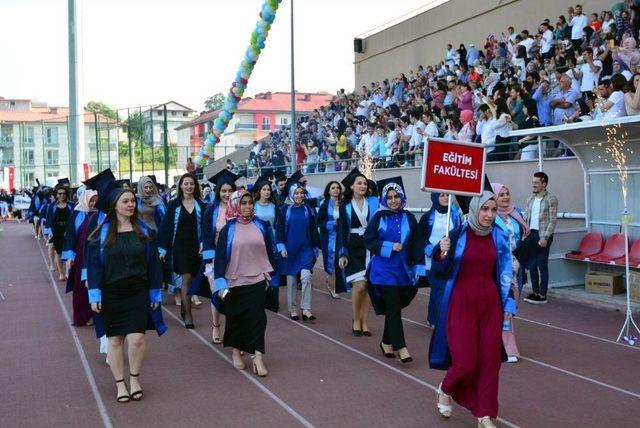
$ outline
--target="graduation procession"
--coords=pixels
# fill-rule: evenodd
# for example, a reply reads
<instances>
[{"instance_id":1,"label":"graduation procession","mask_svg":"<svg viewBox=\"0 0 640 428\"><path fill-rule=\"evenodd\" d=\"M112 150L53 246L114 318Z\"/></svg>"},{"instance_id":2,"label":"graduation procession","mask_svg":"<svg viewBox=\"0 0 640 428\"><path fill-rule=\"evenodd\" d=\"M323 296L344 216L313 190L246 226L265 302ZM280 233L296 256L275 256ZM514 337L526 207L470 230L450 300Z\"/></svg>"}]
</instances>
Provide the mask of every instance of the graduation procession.
<instances>
[{"instance_id":1,"label":"graduation procession","mask_svg":"<svg viewBox=\"0 0 640 428\"><path fill-rule=\"evenodd\" d=\"M50 279L57 302L40 306L40 313L63 312L66 318L41 318L16 312L14 316L50 333L36 345L47 371L70 377L76 385L86 375L92 385L82 397L84 410L56 412L52 425L61 423L111 426L111 417L121 425L210 425L215 417L221 426L316 426L419 426L520 426L510 421L523 415L513 391L559 388L577 382L577 378L538 361L553 353L554 339L533 319L548 297L532 291L527 297L524 288L544 280L540 242L530 239L548 221L555 197L545 189L550 179L545 173L534 173L535 199L525 208L515 208L509 187L484 177L480 195L468 196L430 191L430 205L417 211L410 198L418 184L404 182L402 175L376 179L357 166L341 177L313 187L301 169L288 176L272 170L251 181L225 168L205 179L188 172L176 178L174 186L162 185L153 174L137 181L117 180L109 168L78 184L61 178L53 188L39 185L31 189L32 201L26 213L27 223L0 232L0 256L9 261L12 253L20 253L12 268L4 262L4 276L32 270L24 282L37 284L38 267ZM585 313L558 301L554 317L575 318ZM535 422L521 425L540 426L551 417L564 424L561 410L551 410L553 416L525 414ZM50 287L28 292L23 308L27 311L30 300L40 301ZM64 395L70 391L66 380L44 377ZM565 335L563 339L580 350L588 345ZM100 416L85 416L94 397ZM3 325L20 332L10 317L3 317ZM530 386L541 375L549 385ZM134 411L131 402L139 402L142 410ZM34 425L45 423L35 414ZM80 355L81 365L72 363Z\"/></svg>"}]
</instances>

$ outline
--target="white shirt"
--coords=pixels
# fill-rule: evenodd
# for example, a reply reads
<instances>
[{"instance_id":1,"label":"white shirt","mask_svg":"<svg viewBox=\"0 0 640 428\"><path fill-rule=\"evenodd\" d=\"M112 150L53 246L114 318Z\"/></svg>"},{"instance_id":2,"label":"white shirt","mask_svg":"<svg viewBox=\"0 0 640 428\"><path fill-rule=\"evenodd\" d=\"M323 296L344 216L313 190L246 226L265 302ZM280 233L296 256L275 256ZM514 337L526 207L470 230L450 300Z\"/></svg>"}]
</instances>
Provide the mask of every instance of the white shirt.
<instances>
[{"instance_id":1,"label":"white shirt","mask_svg":"<svg viewBox=\"0 0 640 428\"><path fill-rule=\"evenodd\" d=\"M565 74L571 78L572 80L571 86L573 90L577 91L575 92L580 92L580 88L581 82L577 80L573 71L573 69L569 69Z\"/></svg>"},{"instance_id":2,"label":"white shirt","mask_svg":"<svg viewBox=\"0 0 640 428\"><path fill-rule=\"evenodd\" d=\"M552 46L552 42L554 37L553 32L548 29L542 34L541 46L541 50L540 48L541 53L547 53L551 50Z\"/></svg>"},{"instance_id":3,"label":"white shirt","mask_svg":"<svg viewBox=\"0 0 640 428\"><path fill-rule=\"evenodd\" d=\"M609 97L607 101L613 102L613 106L603 114L603 118L613 118L625 116L627 115L625 106L624 95L623 91L614 91Z\"/></svg>"},{"instance_id":4,"label":"white shirt","mask_svg":"<svg viewBox=\"0 0 640 428\"><path fill-rule=\"evenodd\" d=\"M447 213L440 213L436 211L435 214L434 221L429 239L430 243L435 246L447 235L446 231ZM431 262L431 258L425 256L425 270L430 270L432 261ZM453 221L449 221L449 230L453 230Z\"/></svg>"},{"instance_id":5,"label":"white shirt","mask_svg":"<svg viewBox=\"0 0 640 428\"><path fill-rule=\"evenodd\" d=\"M423 131L423 142L425 138L432 137L438 137L439 135L439 131L437 125L432 121L426 125L426 126Z\"/></svg>"},{"instance_id":6,"label":"white shirt","mask_svg":"<svg viewBox=\"0 0 640 428\"><path fill-rule=\"evenodd\" d=\"M498 120L492 119L484 122L481 127L479 122L478 127L480 127L482 144L487 147L486 149L486 153L490 153L495 149L495 145L496 133L495 127L498 123Z\"/></svg>"},{"instance_id":7,"label":"white shirt","mask_svg":"<svg viewBox=\"0 0 640 428\"><path fill-rule=\"evenodd\" d=\"M421 121L417 121L414 125L413 127L413 131L411 135L411 138L409 142L409 147L413 147L420 144L422 140L422 136L421 133L424 129L425 128L425 124Z\"/></svg>"},{"instance_id":8,"label":"white shirt","mask_svg":"<svg viewBox=\"0 0 640 428\"><path fill-rule=\"evenodd\" d=\"M534 160L538 158L538 145L537 143L533 143L524 147L522 150L520 159L523 160Z\"/></svg>"},{"instance_id":9,"label":"white shirt","mask_svg":"<svg viewBox=\"0 0 640 428\"><path fill-rule=\"evenodd\" d=\"M531 211L530 229L539 231L539 221L540 207L542 199L542 197L538 197L536 196L533 200Z\"/></svg>"},{"instance_id":10,"label":"white shirt","mask_svg":"<svg viewBox=\"0 0 640 428\"><path fill-rule=\"evenodd\" d=\"M521 45L525 47L527 57L530 57L529 52L534 42L534 41L532 38L528 37L519 43L519 45Z\"/></svg>"},{"instance_id":11,"label":"white shirt","mask_svg":"<svg viewBox=\"0 0 640 428\"><path fill-rule=\"evenodd\" d=\"M583 74L580 89L581 92L590 91L594 91L594 86L597 86L599 79L600 74L602 70L602 62L599 60L594 60L593 62L595 66L599 66L600 70L596 73L592 72L589 64L587 63L583 64L580 68L580 70Z\"/></svg>"},{"instance_id":12,"label":"white shirt","mask_svg":"<svg viewBox=\"0 0 640 428\"><path fill-rule=\"evenodd\" d=\"M602 32L605 34L609 33L611 25L615 24L615 20L611 19L610 20L602 22Z\"/></svg>"},{"instance_id":13,"label":"white shirt","mask_svg":"<svg viewBox=\"0 0 640 428\"><path fill-rule=\"evenodd\" d=\"M573 17L569 24L571 27L571 40L577 40L582 38L582 32L584 28L588 25L588 19L585 14L581 14Z\"/></svg>"}]
</instances>

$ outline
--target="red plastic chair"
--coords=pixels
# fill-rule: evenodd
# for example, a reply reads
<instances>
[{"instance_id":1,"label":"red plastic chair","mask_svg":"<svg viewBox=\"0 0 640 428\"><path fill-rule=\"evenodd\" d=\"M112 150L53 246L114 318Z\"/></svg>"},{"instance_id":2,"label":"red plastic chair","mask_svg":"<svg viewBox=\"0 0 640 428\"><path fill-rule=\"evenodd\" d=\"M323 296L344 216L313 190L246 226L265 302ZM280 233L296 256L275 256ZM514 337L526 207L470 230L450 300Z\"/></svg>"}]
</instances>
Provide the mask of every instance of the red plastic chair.
<instances>
[{"instance_id":1,"label":"red plastic chair","mask_svg":"<svg viewBox=\"0 0 640 428\"><path fill-rule=\"evenodd\" d=\"M585 258L593 256L602 252L604 245L604 238L602 234L598 232L590 232L585 235L582 239L580 243L578 251L572 251L565 254L565 258L576 260L584 260Z\"/></svg>"},{"instance_id":2,"label":"red plastic chair","mask_svg":"<svg viewBox=\"0 0 640 428\"><path fill-rule=\"evenodd\" d=\"M629 262L630 266L640 266L640 238L637 238L633 243L630 249L629 254ZM623 256L614 260L615 263L619 265L625 265L625 256Z\"/></svg>"},{"instance_id":3,"label":"red plastic chair","mask_svg":"<svg viewBox=\"0 0 640 428\"><path fill-rule=\"evenodd\" d=\"M623 234L619 233L613 235L608 238L605 244L603 251L593 256L589 257L589 260L604 263L612 263L615 259L619 259L620 257L624 257L625 253L625 245L628 245Z\"/></svg>"}]
</instances>

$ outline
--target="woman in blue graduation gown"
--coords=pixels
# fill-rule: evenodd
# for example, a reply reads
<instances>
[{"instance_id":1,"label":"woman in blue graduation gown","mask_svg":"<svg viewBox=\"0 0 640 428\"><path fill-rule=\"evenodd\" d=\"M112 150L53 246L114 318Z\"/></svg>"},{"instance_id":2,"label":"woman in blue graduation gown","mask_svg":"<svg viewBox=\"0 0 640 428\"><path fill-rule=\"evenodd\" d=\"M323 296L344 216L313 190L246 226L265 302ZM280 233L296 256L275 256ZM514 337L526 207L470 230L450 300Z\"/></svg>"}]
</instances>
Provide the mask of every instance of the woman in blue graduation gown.
<instances>
[{"instance_id":1,"label":"woman in blue graduation gown","mask_svg":"<svg viewBox=\"0 0 640 428\"><path fill-rule=\"evenodd\" d=\"M162 270L152 232L145 224L139 221L135 194L130 190L125 190L115 182L110 182L101 197L109 207L107 216L97 229L90 234L88 246L88 276L89 300L94 311L100 313L103 317L109 344L108 357L109 365L117 385L117 402L142 399L143 393L139 377L146 350L145 332L150 325L161 335L167 330L162 318L161 306L162 296ZM125 355L124 344L125 338L128 344L129 391L124 378Z\"/></svg>"},{"instance_id":2,"label":"woman in blue graduation gown","mask_svg":"<svg viewBox=\"0 0 640 428\"><path fill-rule=\"evenodd\" d=\"M377 197L369 196L375 186L355 167L341 182L345 187L343 202L340 206L338 240L338 263L345 277L345 284L349 284L352 289L352 308L353 312L352 325L352 332L354 336L372 336L368 324L370 301L367 291L366 270L370 256L364 241L364 233L378 208L379 203ZM336 292L344 292L336 285Z\"/></svg>"},{"instance_id":3,"label":"woman in blue graduation gown","mask_svg":"<svg viewBox=\"0 0 640 428\"><path fill-rule=\"evenodd\" d=\"M482 195L470 199L468 221L443 239L434 250L432 268L434 274L446 280L436 322L429 349L429 363L431 368L448 370L438 389L438 411L445 417L452 417L451 399L471 411L478 420L478 426L495 427L491 419L497 417L499 373L501 362L506 360L501 336L503 321L511 318L516 310L511 288L512 276L512 257L507 235L498 227L494 227L497 205L492 192L484 191Z\"/></svg>"},{"instance_id":4,"label":"woman in blue graduation gown","mask_svg":"<svg viewBox=\"0 0 640 428\"><path fill-rule=\"evenodd\" d=\"M412 255L410 251L415 236L416 224L415 216L404 209L406 200L401 177L395 177L377 182L380 193L380 208L369 223L364 235L365 245L373 256L367 268L368 292L377 315L385 315L385 323L383 336L380 347L385 356L392 359L396 353L403 364L411 362L412 358L406 346L403 329L401 310L411 302L417 293L412 268Z\"/></svg>"},{"instance_id":5,"label":"woman in blue graduation gown","mask_svg":"<svg viewBox=\"0 0 640 428\"><path fill-rule=\"evenodd\" d=\"M72 292L73 312L73 325L78 326L90 325L93 321L93 312L89 303L87 292L82 275L82 267L85 262L85 245L90 232L88 228L92 213L96 210L95 205L97 201L97 191L81 187L77 192L78 202L68 221L65 236L65 246L60 258L67 263L69 275L66 292Z\"/></svg>"},{"instance_id":6,"label":"woman in blue graduation gown","mask_svg":"<svg viewBox=\"0 0 640 428\"><path fill-rule=\"evenodd\" d=\"M277 248L283 260L283 272L287 277L287 293L288 311L292 320L298 320L297 303L297 278L299 274L302 288L300 307L302 311L302 317L304 321L317 319L311 312L312 287L311 283L313 266L319 253L320 241L315 210L306 204L306 191L300 184L296 183L290 186L290 198L294 204L285 204L280 209L276 223L276 236Z\"/></svg>"},{"instance_id":7,"label":"woman in blue graduation gown","mask_svg":"<svg viewBox=\"0 0 640 428\"><path fill-rule=\"evenodd\" d=\"M193 285L196 289L200 278L202 263L201 255L202 243L202 221L206 206L200 199L200 188L196 176L190 173L185 173L179 180L177 197L169 202L166 214L160 226L158 241L160 259L170 261L173 272L181 277L180 289L173 290L176 294L180 290L181 303L180 312L186 329L194 329L194 324L191 309L191 299L189 295L189 288Z\"/></svg>"},{"instance_id":8,"label":"woman in blue graduation gown","mask_svg":"<svg viewBox=\"0 0 640 428\"><path fill-rule=\"evenodd\" d=\"M431 193L432 208L420 218L417 228L413 256L415 262L414 271L420 285L426 285L430 287L430 292L427 316L427 324L433 326L437 318L437 312L438 304L441 299L444 281L431 274L431 269L433 250L443 237L450 231L458 228L462 222L462 218L458 209L454 204L451 208L448 232L447 229L447 218L449 195L445 193Z\"/></svg>"},{"instance_id":9,"label":"woman in blue graduation gown","mask_svg":"<svg viewBox=\"0 0 640 428\"><path fill-rule=\"evenodd\" d=\"M224 337L224 346L233 348L232 358L234 367L241 370L245 368L241 352L252 354L253 372L262 378L268 373L263 360L265 352L265 334L267 322L265 307L269 308L267 296L273 285L277 287L277 283L272 276L275 264L275 248L272 231L269 223L254 216L253 195L241 189L233 193L229 203L230 216L227 224L220 232L216 252L214 274L215 294L220 297L226 318Z\"/></svg>"},{"instance_id":10,"label":"woman in blue graduation gown","mask_svg":"<svg viewBox=\"0 0 640 428\"><path fill-rule=\"evenodd\" d=\"M231 195L236 189L235 181L239 179L239 176L226 169L223 169L208 179L215 185L214 200L207 208L204 214L202 230L204 274L210 279L213 270L217 243L220 232L227 223L227 212ZM194 292L203 297L211 298L212 324L212 333L211 340L213 344L218 344L222 343L221 332L221 314L217 307L218 301L217 297L212 295L213 284L209 281L201 281L200 286Z\"/></svg>"},{"instance_id":11,"label":"woman in blue graduation gown","mask_svg":"<svg viewBox=\"0 0 640 428\"><path fill-rule=\"evenodd\" d=\"M67 280L66 269L60 258L63 250L67 225L70 215L73 210L73 204L68 202L69 196L69 188L60 185L55 188L56 201L48 207L45 226L45 235L48 235L54 250L54 261L59 273L59 280L62 282Z\"/></svg>"},{"instance_id":12,"label":"woman in blue graduation gown","mask_svg":"<svg viewBox=\"0 0 640 428\"><path fill-rule=\"evenodd\" d=\"M325 188L323 201L320 206L318 213L318 225L320 230L320 234L323 258L324 270L326 274L326 285L332 297L336 299L340 298L335 289L345 290L343 273L338 267L336 254L340 204L342 197L342 187L340 183L336 181L330 181Z\"/></svg>"}]
</instances>

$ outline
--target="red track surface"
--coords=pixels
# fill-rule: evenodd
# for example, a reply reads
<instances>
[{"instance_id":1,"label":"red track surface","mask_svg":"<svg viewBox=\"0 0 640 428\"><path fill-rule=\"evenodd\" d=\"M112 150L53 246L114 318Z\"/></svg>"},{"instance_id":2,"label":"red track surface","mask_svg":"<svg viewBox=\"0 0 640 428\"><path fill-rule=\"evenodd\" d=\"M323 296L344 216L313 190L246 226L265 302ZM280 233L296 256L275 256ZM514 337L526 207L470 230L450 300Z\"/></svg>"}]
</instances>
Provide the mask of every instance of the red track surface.
<instances>
[{"instance_id":1,"label":"red track surface","mask_svg":"<svg viewBox=\"0 0 640 428\"><path fill-rule=\"evenodd\" d=\"M445 421L435 412L435 388L444 374L427 368L426 352L431 330L424 325L428 295L420 293L404 314L406 341L415 361L406 367L396 360L383 358L377 348L384 319L371 315L372 338L354 337L350 334L351 305L346 299L332 300L324 291L319 271L312 305L318 320L312 324L291 321L285 316L268 313L266 364L271 374L263 380L246 371L239 372L230 365L230 350L209 344L211 316L207 304L195 312L196 331L186 331L176 319L176 308L168 298L164 316L171 330L161 338L148 333L149 349L141 379L146 394L142 402L122 404L115 403L115 385L91 327L71 328L64 310L71 314L71 295L64 295L64 286L53 281L29 226L3 223L4 232L0 232L0 351L0 427L151 426L293 427L298 426L374 427L475 426L475 421L464 409L455 406L453 419ZM640 349L614 343L624 315L557 302L542 306L521 305L520 318L515 322L522 359L518 364L503 364L501 375L499 426L544 427L640 427Z\"/></svg>"}]
</instances>

